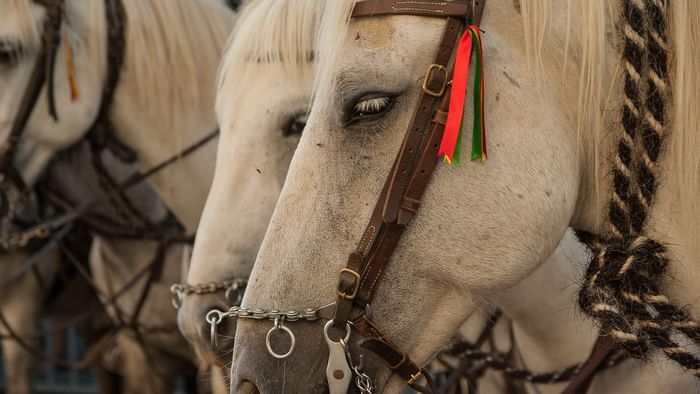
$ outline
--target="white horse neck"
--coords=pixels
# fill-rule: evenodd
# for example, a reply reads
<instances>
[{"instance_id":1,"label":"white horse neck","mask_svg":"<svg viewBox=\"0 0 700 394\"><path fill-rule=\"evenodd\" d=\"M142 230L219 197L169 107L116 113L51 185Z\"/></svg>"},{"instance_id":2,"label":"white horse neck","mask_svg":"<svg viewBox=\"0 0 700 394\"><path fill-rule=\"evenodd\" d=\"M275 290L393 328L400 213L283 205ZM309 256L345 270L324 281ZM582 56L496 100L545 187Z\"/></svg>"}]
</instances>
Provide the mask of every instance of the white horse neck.
<instances>
[{"instance_id":1,"label":"white horse neck","mask_svg":"<svg viewBox=\"0 0 700 394\"><path fill-rule=\"evenodd\" d=\"M236 20L234 12L218 1L175 0L164 5L154 0L124 0L127 16L126 51L120 82L115 94L114 104L110 116L115 124L119 138L136 152L141 168L148 169L179 153L217 128L214 107L217 68L226 38ZM151 178L151 182L166 204L191 233L198 222L213 175L216 142L212 141L192 154L178 161Z\"/></svg>"},{"instance_id":2,"label":"white horse neck","mask_svg":"<svg viewBox=\"0 0 700 394\"><path fill-rule=\"evenodd\" d=\"M553 255L526 279L516 286L505 291L497 297L497 303L512 321L512 334L517 364L535 373L559 371L588 359L598 334L598 328L591 319L581 315L575 305L577 282L584 267L586 255L583 245L576 241L574 235L569 231ZM696 380L666 359L655 357L653 364L636 360L626 361L610 370L597 373L589 392L606 392L612 388L629 392L650 392L665 393L691 391L697 387ZM560 393L569 383L534 385L527 385L528 392L539 393Z\"/></svg>"},{"instance_id":3,"label":"white horse neck","mask_svg":"<svg viewBox=\"0 0 700 394\"><path fill-rule=\"evenodd\" d=\"M514 341L519 359L525 367L535 372L546 372L559 370L584 360L590 352L596 339L597 332L592 321L579 315L575 303L577 285L575 281L582 264L586 257L583 245L576 241L572 233L568 231L566 236L552 256L528 277L515 286L497 295L496 303L512 321Z\"/></svg>"}]
</instances>

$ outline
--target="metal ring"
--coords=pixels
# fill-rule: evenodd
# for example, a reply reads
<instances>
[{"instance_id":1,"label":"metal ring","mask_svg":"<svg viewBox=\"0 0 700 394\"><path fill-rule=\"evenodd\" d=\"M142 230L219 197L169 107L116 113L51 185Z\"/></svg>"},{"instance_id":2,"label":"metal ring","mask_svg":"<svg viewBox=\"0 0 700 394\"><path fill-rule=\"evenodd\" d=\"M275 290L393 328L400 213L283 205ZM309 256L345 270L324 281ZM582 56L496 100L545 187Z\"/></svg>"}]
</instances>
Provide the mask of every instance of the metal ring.
<instances>
[{"instance_id":1,"label":"metal ring","mask_svg":"<svg viewBox=\"0 0 700 394\"><path fill-rule=\"evenodd\" d=\"M228 287L225 291L225 295L224 295L226 300L230 300L231 293L235 292L236 296L236 298L232 303L231 301L231 305L239 306L241 303L243 295L239 288L240 287L236 284L233 285Z\"/></svg>"},{"instance_id":2,"label":"metal ring","mask_svg":"<svg viewBox=\"0 0 700 394\"><path fill-rule=\"evenodd\" d=\"M275 324L268 332L266 336L266 346L269 354L275 358L280 359L284 359L290 356L294 352L296 342L295 337L292 331L287 327L280 323L279 325ZM290 336L291 344L290 348L286 353L282 354L277 353L272 349L270 339L272 333L279 330L284 331Z\"/></svg>"},{"instance_id":3,"label":"metal ring","mask_svg":"<svg viewBox=\"0 0 700 394\"><path fill-rule=\"evenodd\" d=\"M325 324L324 329L324 335L328 341L339 343L348 343L351 333L351 327L349 323L346 323L346 334L344 338L342 338L338 341L333 341L328 334L328 329L334 324L334 320L330 320Z\"/></svg>"},{"instance_id":4,"label":"metal ring","mask_svg":"<svg viewBox=\"0 0 700 394\"><path fill-rule=\"evenodd\" d=\"M184 297L183 291L181 289L180 285L176 284L173 284L170 289L171 295L172 295L171 300L172 305L177 311L182 304Z\"/></svg>"},{"instance_id":5,"label":"metal ring","mask_svg":"<svg viewBox=\"0 0 700 394\"><path fill-rule=\"evenodd\" d=\"M218 326L221 322L223 320L221 312L215 309L208 312L205 318L210 325L210 342L213 349L218 349L218 335L217 330Z\"/></svg>"}]
</instances>

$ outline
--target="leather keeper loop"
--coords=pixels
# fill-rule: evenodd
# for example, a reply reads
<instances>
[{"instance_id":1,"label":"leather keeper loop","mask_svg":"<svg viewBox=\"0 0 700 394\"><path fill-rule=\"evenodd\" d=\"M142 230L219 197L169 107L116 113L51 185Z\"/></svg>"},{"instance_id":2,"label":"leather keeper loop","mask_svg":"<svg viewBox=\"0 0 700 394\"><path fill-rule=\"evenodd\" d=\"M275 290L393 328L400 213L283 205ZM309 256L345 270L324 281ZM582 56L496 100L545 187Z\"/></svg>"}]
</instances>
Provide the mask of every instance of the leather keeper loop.
<instances>
[{"instance_id":1,"label":"leather keeper loop","mask_svg":"<svg viewBox=\"0 0 700 394\"><path fill-rule=\"evenodd\" d=\"M432 122L435 123L445 126L446 124L447 116L447 112L437 109L433 117Z\"/></svg>"}]
</instances>

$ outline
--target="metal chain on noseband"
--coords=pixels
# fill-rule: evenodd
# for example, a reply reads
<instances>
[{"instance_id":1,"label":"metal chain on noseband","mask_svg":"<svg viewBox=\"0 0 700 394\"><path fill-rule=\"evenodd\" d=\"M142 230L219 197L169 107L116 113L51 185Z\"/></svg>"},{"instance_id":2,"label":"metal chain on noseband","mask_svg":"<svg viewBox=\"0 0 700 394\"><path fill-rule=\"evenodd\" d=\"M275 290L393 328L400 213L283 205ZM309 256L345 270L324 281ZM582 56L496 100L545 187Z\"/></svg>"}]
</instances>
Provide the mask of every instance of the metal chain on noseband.
<instances>
[{"instance_id":1,"label":"metal chain on noseband","mask_svg":"<svg viewBox=\"0 0 700 394\"><path fill-rule=\"evenodd\" d=\"M696 342L700 341L700 325L684 310L673 305L661 291L661 282L669 261L667 249L663 244L645 236L646 225L657 187L658 162L668 122L666 105L670 98L668 63L667 3L662 0L623 0L624 64L624 103L622 116L623 134L619 142L614 162L613 177L613 197L609 207L608 218L611 225L609 239L599 239L589 234L580 233L580 238L593 249L595 255L588 268L584 285L579 296L579 303L583 310L600 321L602 332L611 336L617 344L634 356L643 356L652 346L662 350L665 354L700 378L700 359L670 337L673 328Z\"/></svg>"},{"instance_id":2,"label":"metal chain on noseband","mask_svg":"<svg viewBox=\"0 0 700 394\"><path fill-rule=\"evenodd\" d=\"M247 279L233 279L225 281L191 285L186 283L174 284L171 286L170 291L173 297L172 302L174 308L178 309L184 299L185 296L194 294L199 295L210 294L225 291L225 299L230 300L230 295L235 294L236 297L232 303L234 305L239 305L246 287L247 285Z\"/></svg>"}]
</instances>

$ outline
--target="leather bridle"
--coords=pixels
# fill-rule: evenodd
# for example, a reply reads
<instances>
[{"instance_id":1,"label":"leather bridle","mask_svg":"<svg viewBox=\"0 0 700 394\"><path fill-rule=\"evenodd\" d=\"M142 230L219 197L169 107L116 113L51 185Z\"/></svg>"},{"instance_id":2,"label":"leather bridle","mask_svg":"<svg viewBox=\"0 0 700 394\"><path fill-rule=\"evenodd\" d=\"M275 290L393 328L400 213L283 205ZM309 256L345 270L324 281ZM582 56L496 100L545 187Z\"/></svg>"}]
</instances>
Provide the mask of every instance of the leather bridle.
<instances>
[{"instance_id":1,"label":"leather bridle","mask_svg":"<svg viewBox=\"0 0 700 394\"><path fill-rule=\"evenodd\" d=\"M418 210L421 200L438 160L438 149L444 131L451 94L450 84L451 74L449 64L461 34L468 25L479 25L486 0L461 1L415 0L366 0L357 2L352 13L352 19L386 15L411 15L446 18L447 20L434 62L428 66L416 108L401 145L368 224L355 251L350 254L346 267L340 271L333 321L336 327L343 328L349 324L367 337L357 344L378 356L411 387L420 392L435 392L429 375L410 359L406 353L388 339L366 313L361 313L359 317L351 317L354 309L367 310L404 230ZM607 338L599 338L589 358L567 388L566 393L580 393L586 391L593 375L600 369L603 362L611 356L612 348ZM429 387L421 387L415 383L421 376L425 377Z\"/></svg>"},{"instance_id":2,"label":"leather bridle","mask_svg":"<svg viewBox=\"0 0 700 394\"><path fill-rule=\"evenodd\" d=\"M344 328L349 323L367 337L359 342L359 346L377 355L410 386L420 392L433 392L433 388L420 387L416 382L422 376L426 377L428 384L432 386L429 376L381 332L365 313L352 320L351 313L356 308L363 310L371 303L377 287L404 230L419 207L421 199L438 159L438 147L444 130L450 95L449 82L452 77L448 67L459 37L468 25L478 25L481 19L485 0L463 1L445 1L368 0L356 2L351 18L362 18L384 15L410 15L445 18L446 24L433 62L429 66L419 94L418 103L399 150L367 226L355 251L349 256L347 265L340 272L335 309L333 320L335 327Z\"/></svg>"},{"instance_id":3,"label":"leather bridle","mask_svg":"<svg viewBox=\"0 0 700 394\"><path fill-rule=\"evenodd\" d=\"M73 220L83 217L91 229L102 234L125 234L129 237L164 238L190 238L181 236L182 227L171 214L163 223L153 224L139 211L125 194L126 188L112 176L103 162L103 151L108 150L121 161L132 164L136 159L136 153L117 138L109 114L115 91L120 79L125 50L126 14L121 0L104 0L107 36L107 71L97 116L86 133L86 140L90 147L93 166L105 195L80 206L73 206L48 188L45 193L60 210L68 212L60 218L42 220L28 197L30 191L14 163L17 149L30 116L37 106L42 88L46 84L50 116L58 122L58 114L56 110L53 83L56 55L61 39L61 26L64 13L64 0L33 0L45 8L44 27L42 34L42 44L8 137L0 147L0 178L10 184L3 185L3 194L7 187L13 187L26 208L34 212L33 221L38 224L30 229L18 232L1 241L3 249L23 247L32 241L44 239L64 225L68 216ZM88 218L85 214L97 205L97 200L110 204L114 212L121 216L121 223L98 217ZM129 178L130 187L148 177L139 175L137 183L133 178ZM211 140L216 133L212 133L205 138L205 142ZM14 212L8 212L8 218L13 219ZM10 200L6 195L2 200ZM203 145L197 142L196 147ZM183 157L182 151L178 156Z\"/></svg>"},{"instance_id":4,"label":"leather bridle","mask_svg":"<svg viewBox=\"0 0 700 394\"><path fill-rule=\"evenodd\" d=\"M42 5L46 10L44 18L41 48L36 58L30 78L22 98L9 135L0 148L0 174L9 181L22 193L26 192L26 186L19 172L14 166L13 161L23 131L31 114L36 106L43 86L47 81L48 104L49 112L53 119L58 120L56 111L53 90L53 81L55 57L60 43L60 32L63 14L63 0L34 0L34 3Z\"/></svg>"}]
</instances>

